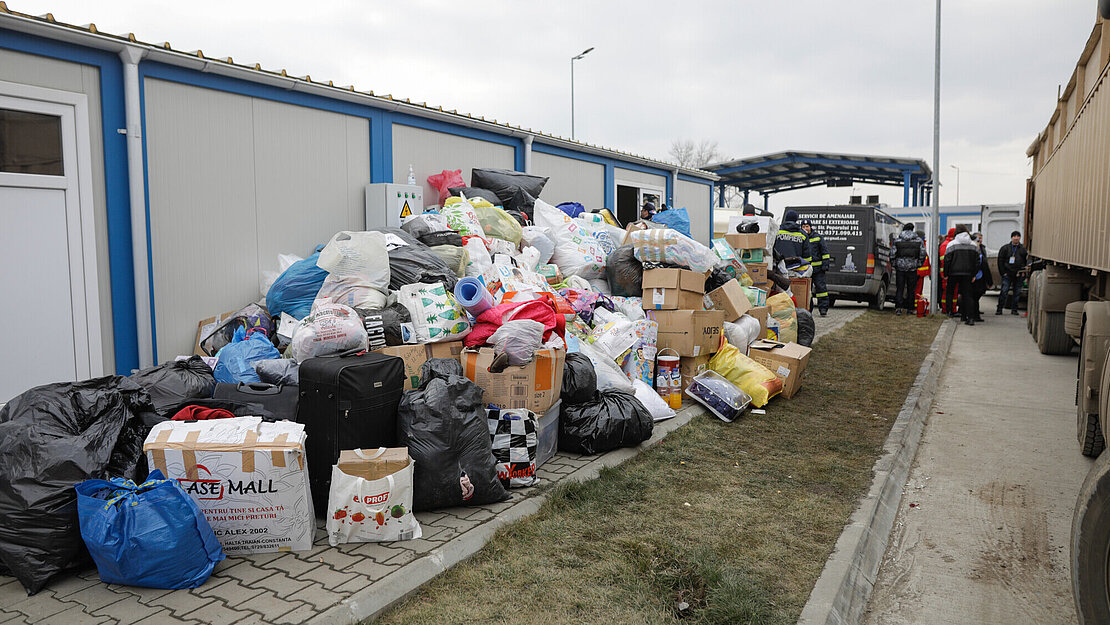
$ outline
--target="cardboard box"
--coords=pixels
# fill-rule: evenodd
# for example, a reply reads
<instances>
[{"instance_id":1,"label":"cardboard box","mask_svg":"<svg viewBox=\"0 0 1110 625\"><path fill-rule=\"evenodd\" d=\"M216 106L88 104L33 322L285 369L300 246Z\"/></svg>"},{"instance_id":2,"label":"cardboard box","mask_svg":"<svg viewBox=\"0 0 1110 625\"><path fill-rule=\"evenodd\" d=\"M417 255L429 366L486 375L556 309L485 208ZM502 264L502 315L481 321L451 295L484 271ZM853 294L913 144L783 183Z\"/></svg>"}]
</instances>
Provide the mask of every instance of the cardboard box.
<instances>
[{"instance_id":1,"label":"cardboard box","mask_svg":"<svg viewBox=\"0 0 1110 625\"><path fill-rule=\"evenodd\" d=\"M679 356L689 357L715 353L719 347L725 315L724 311L716 310L709 311L695 310L678 310L674 311L656 311L655 316L658 323L657 354L666 347L675 350Z\"/></svg>"},{"instance_id":2,"label":"cardboard box","mask_svg":"<svg viewBox=\"0 0 1110 625\"><path fill-rule=\"evenodd\" d=\"M304 425L286 420L268 424L256 416L191 422L167 421L155 425L145 440L143 448L151 468L161 470L167 479L176 479L203 512L227 555L311 549L317 525L310 496L304 444L305 438Z\"/></svg>"},{"instance_id":3,"label":"cardboard box","mask_svg":"<svg viewBox=\"0 0 1110 625\"><path fill-rule=\"evenodd\" d=\"M358 450L341 450L337 464L339 469L346 474L369 480L377 480L405 469L411 461L406 446L397 448L389 448Z\"/></svg>"},{"instance_id":4,"label":"cardboard box","mask_svg":"<svg viewBox=\"0 0 1110 625\"><path fill-rule=\"evenodd\" d=\"M751 249L765 249L767 246L767 237L766 233L752 233L748 234L730 233L725 236L726 241L735 249L739 251Z\"/></svg>"},{"instance_id":5,"label":"cardboard box","mask_svg":"<svg viewBox=\"0 0 1110 625\"><path fill-rule=\"evenodd\" d=\"M712 356L711 354L704 354L696 357L681 357L679 368L681 376L683 394L695 376L709 368L708 363Z\"/></svg>"},{"instance_id":6,"label":"cardboard box","mask_svg":"<svg viewBox=\"0 0 1110 625\"><path fill-rule=\"evenodd\" d=\"M812 300L811 296L812 290L812 282L810 278L791 278L791 291L797 306L803 308L809 312L812 308Z\"/></svg>"},{"instance_id":7,"label":"cardboard box","mask_svg":"<svg viewBox=\"0 0 1110 625\"><path fill-rule=\"evenodd\" d=\"M448 342L385 347L379 350L383 354L403 358L405 371L404 390L411 390L418 387L420 383L421 366L429 359L440 358L457 359L465 347L461 341L452 341Z\"/></svg>"},{"instance_id":8,"label":"cardboard box","mask_svg":"<svg viewBox=\"0 0 1110 625\"><path fill-rule=\"evenodd\" d=\"M760 322L761 329L759 336L764 337L767 329L767 322L770 312L770 308L767 306L760 306L758 307L753 307L748 310L746 314L755 318Z\"/></svg>"},{"instance_id":9,"label":"cardboard box","mask_svg":"<svg viewBox=\"0 0 1110 625\"><path fill-rule=\"evenodd\" d=\"M740 261L748 263L760 263L764 262L764 250L761 249L740 250Z\"/></svg>"},{"instance_id":10,"label":"cardboard box","mask_svg":"<svg viewBox=\"0 0 1110 625\"><path fill-rule=\"evenodd\" d=\"M524 408L540 414L547 410L560 398L565 356L565 350L548 348L537 350L531 363L519 366L510 366L500 373L492 373L488 370L494 360L494 349L489 347L483 347L477 350L464 350L459 356L466 376L484 389L483 402L505 408Z\"/></svg>"},{"instance_id":11,"label":"cardboard box","mask_svg":"<svg viewBox=\"0 0 1110 625\"><path fill-rule=\"evenodd\" d=\"M737 280L733 279L708 294L708 298L712 301L714 308L726 312L725 321L735 321L745 314L751 307L751 303Z\"/></svg>"},{"instance_id":12,"label":"cardboard box","mask_svg":"<svg viewBox=\"0 0 1110 625\"><path fill-rule=\"evenodd\" d=\"M202 340L204 339L226 320L238 312L238 309L204 319L198 322L193 354L203 356L211 356L203 351L200 345Z\"/></svg>"},{"instance_id":13,"label":"cardboard box","mask_svg":"<svg viewBox=\"0 0 1110 625\"><path fill-rule=\"evenodd\" d=\"M803 375L808 362L811 349L795 343L783 343L775 341L761 340L753 343L749 350L749 357L770 369L777 377L783 381L783 389L781 395L786 398L794 396L801 388Z\"/></svg>"},{"instance_id":14,"label":"cardboard box","mask_svg":"<svg viewBox=\"0 0 1110 625\"><path fill-rule=\"evenodd\" d=\"M745 263L745 268L752 278L755 286L763 287L765 284L769 283L768 268L765 263Z\"/></svg>"},{"instance_id":15,"label":"cardboard box","mask_svg":"<svg viewBox=\"0 0 1110 625\"><path fill-rule=\"evenodd\" d=\"M706 274L682 269L668 268L643 271L642 285L643 289L643 300L642 305L645 310L701 310L703 306L703 299Z\"/></svg>"}]
</instances>

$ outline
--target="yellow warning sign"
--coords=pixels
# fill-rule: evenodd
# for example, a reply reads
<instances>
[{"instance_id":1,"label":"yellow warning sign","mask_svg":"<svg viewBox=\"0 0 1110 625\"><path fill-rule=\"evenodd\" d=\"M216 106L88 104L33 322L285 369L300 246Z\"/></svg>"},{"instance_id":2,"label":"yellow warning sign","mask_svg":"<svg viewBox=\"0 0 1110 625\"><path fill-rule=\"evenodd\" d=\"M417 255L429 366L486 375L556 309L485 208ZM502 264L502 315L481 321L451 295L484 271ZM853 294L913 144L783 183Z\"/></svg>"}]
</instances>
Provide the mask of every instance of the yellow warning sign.
<instances>
[{"instance_id":1,"label":"yellow warning sign","mask_svg":"<svg viewBox=\"0 0 1110 625\"><path fill-rule=\"evenodd\" d=\"M400 213L400 217L404 218L412 215L412 212L407 201L406 200Z\"/></svg>"}]
</instances>

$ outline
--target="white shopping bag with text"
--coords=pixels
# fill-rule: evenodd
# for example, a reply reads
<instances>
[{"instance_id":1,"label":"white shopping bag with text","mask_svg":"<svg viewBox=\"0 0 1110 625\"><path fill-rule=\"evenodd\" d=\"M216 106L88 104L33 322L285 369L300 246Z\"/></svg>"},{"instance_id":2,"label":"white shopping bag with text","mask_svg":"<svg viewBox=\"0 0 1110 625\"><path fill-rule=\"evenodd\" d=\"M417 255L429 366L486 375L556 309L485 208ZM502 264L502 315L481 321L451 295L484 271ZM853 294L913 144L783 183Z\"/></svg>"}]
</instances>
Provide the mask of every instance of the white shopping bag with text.
<instances>
[{"instance_id":1,"label":"white shopping bag with text","mask_svg":"<svg viewBox=\"0 0 1110 625\"><path fill-rule=\"evenodd\" d=\"M333 469L326 526L329 542L333 546L350 542L381 542L414 539L422 537L421 527L412 512L414 463L411 458L406 468L379 479L369 480L348 474L333 465Z\"/></svg>"}]
</instances>

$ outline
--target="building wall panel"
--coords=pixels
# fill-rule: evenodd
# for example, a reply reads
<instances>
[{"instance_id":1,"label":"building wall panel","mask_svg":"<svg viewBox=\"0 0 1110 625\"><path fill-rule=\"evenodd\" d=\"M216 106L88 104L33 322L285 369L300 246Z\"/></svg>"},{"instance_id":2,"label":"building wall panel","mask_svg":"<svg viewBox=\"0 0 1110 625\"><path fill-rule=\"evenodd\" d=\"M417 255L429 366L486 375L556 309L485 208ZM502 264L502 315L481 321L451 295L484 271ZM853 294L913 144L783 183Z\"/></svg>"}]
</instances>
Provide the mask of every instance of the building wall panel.
<instances>
[{"instance_id":1,"label":"building wall panel","mask_svg":"<svg viewBox=\"0 0 1110 625\"><path fill-rule=\"evenodd\" d=\"M570 158L533 151L532 158L532 169L534 174L549 177L540 198L553 205L568 201L580 202L588 209L604 207L604 165Z\"/></svg>"},{"instance_id":2,"label":"building wall panel","mask_svg":"<svg viewBox=\"0 0 1110 625\"><path fill-rule=\"evenodd\" d=\"M424 186L424 201L427 206L438 204L438 192L427 184L427 177L445 170L462 170L461 175L469 186L472 168L482 168L515 169L515 151L512 146L398 124L392 124L393 170L394 182L405 183L411 163L413 167L417 183Z\"/></svg>"},{"instance_id":3,"label":"building wall panel","mask_svg":"<svg viewBox=\"0 0 1110 625\"><path fill-rule=\"evenodd\" d=\"M677 180L674 193L674 208L680 208L685 207L690 217L692 237L701 242L708 243L712 237L710 216L711 200L711 186L681 180Z\"/></svg>"},{"instance_id":4,"label":"building wall panel","mask_svg":"<svg viewBox=\"0 0 1110 625\"><path fill-rule=\"evenodd\" d=\"M3 81L83 94L87 96L93 198L94 228L97 251L97 266L103 360L103 371L110 373L115 371L107 218L107 205L105 187L104 146L99 81L99 71L96 67L0 49L0 81Z\"/></svg>"},{"instance_id":5,"label":"building wall panel","mask_svg":"<svg viewBox=\"0 0 1110 625\"><path fill-rule=\"evenodd\" d=\"M666 176L624 169L617 167L614 173L615 179L619 182L628 182L656 187L660 189L666 189Z\"/></svg>"}]
</instances>

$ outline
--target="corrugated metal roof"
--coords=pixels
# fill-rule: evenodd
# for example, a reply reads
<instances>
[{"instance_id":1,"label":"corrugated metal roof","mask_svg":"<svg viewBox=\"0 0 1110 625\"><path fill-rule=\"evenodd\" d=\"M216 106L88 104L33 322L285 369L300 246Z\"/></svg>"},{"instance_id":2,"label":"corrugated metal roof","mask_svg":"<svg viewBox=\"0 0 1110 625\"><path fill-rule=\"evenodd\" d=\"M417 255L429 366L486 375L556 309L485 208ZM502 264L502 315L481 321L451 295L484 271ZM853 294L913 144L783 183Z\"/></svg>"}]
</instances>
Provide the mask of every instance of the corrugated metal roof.
<instances>
[{"instance_id":1,"label":"corrugated metal roof","mask_svg":"<svg viewBox=\"0 0 1110 625\"><path fill-rule=\"evenodd\" d=\"M317 86L337 89L379 101L405 105L409 112L419 116L423 112L455 117L473 122L477 121L490 126L489 130L504 134L508 131L514 134L525 133L541 138L590 151L602 151L612 154L616 158L625 158L643 162L668 171L676 169L682 172L713 180L717 175L706 170L681 166L677 164L594 144L586 143L537 130L526 128L468 113L459 112L455 109L445 110L443 106L431 105L425 102L413 102L408 98L401 99L390 94L379 95L371 91L359 91L353 85L338 86L332 81L317 81L308 76L290 76L285 69L275 70L265 69L258 63L248 65L236 63L231 57L217 57L206 55L201 50L185 51L173 47L170 42L152 43L138 39L134 33L123 35L108 33L99 30L94 23L78 25L58 21L51 12L36 16L18 12L9 8L4 0L0 0L0 27L4 17L9 16L31 20L60 29L134 44L138 46L153 48L213 63L218 63L243 69L262 77L281 77Z\"/></svg>"},{"instance_id":2,"label":"corrugated metal roof","mask_svg":"<svg viewBox=\"0 0 1110 625\"><path fill-rule=\"evenodd\" d=\"M709 165L705 168L719 175L721 184L759 192L778 192L846 180L879 184L903 184L904 174L909 173L916 182L928 181L932 171L923 159L819 152L784 151Z\"/></svg>"}]
</instances>

